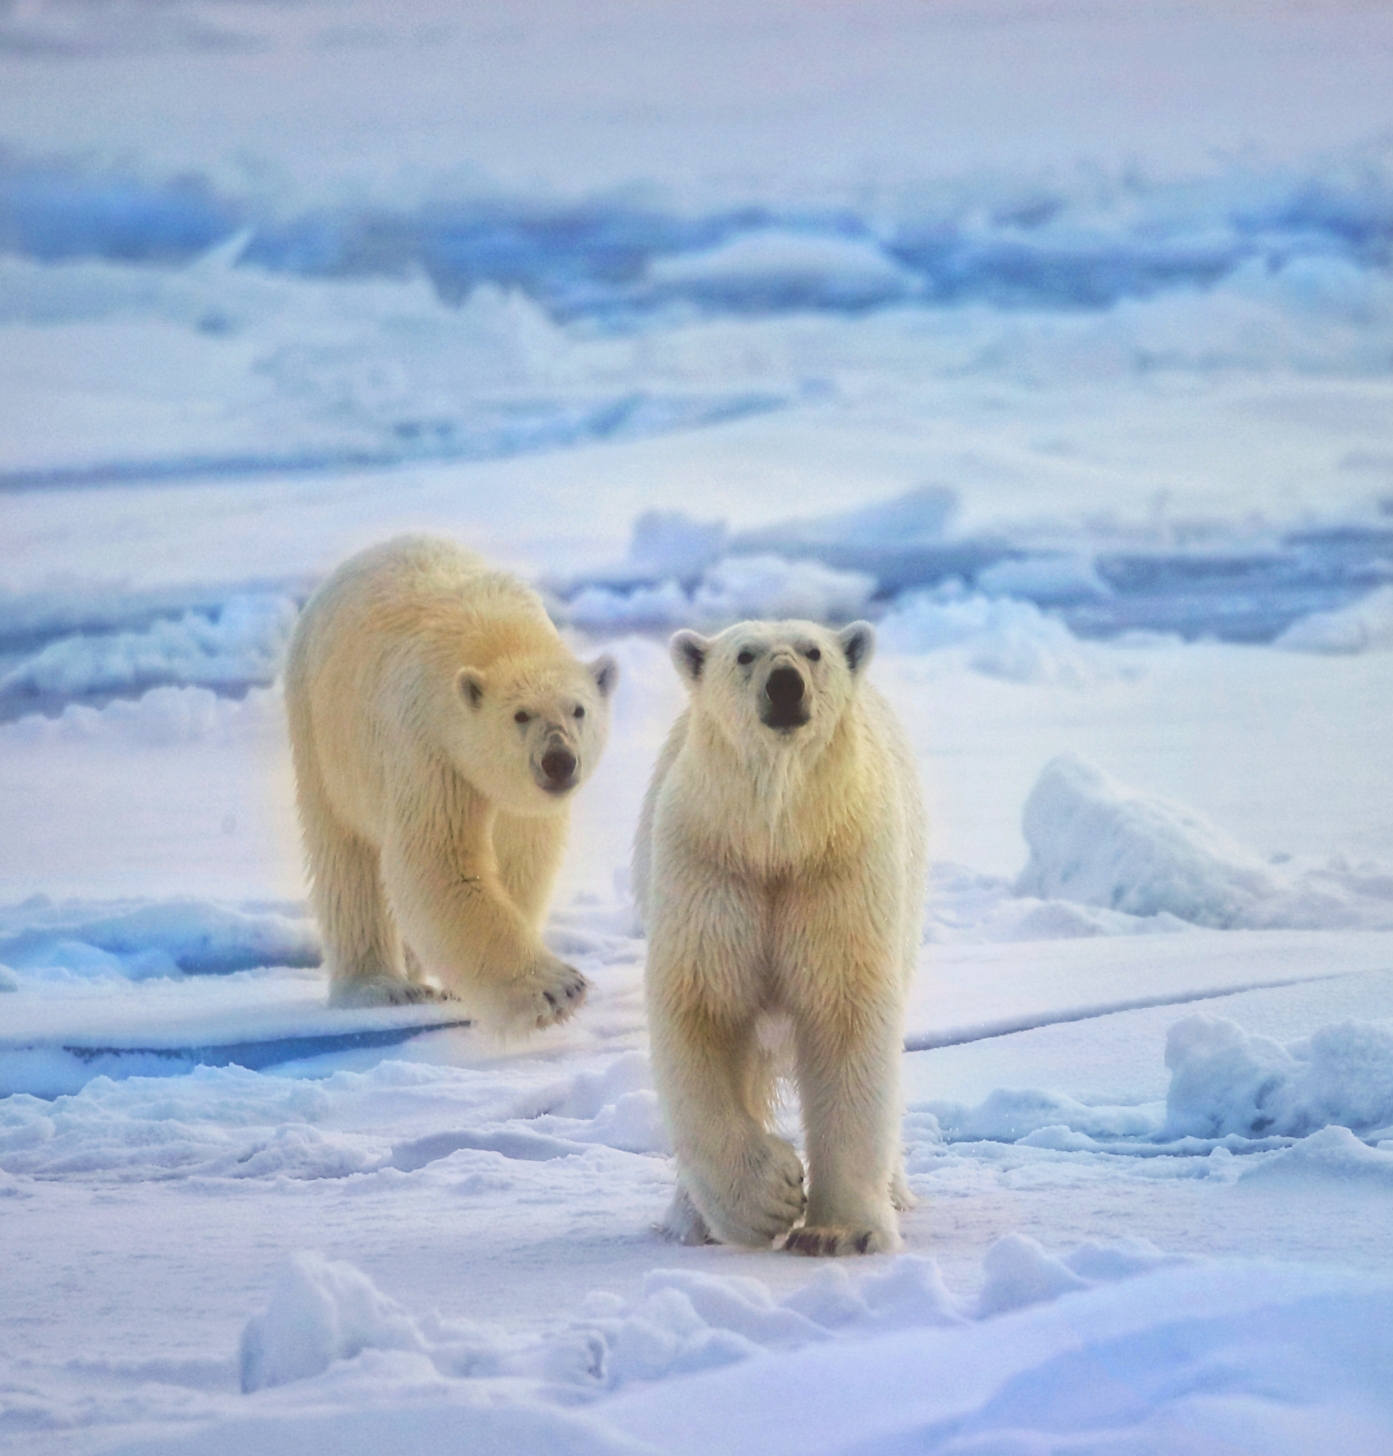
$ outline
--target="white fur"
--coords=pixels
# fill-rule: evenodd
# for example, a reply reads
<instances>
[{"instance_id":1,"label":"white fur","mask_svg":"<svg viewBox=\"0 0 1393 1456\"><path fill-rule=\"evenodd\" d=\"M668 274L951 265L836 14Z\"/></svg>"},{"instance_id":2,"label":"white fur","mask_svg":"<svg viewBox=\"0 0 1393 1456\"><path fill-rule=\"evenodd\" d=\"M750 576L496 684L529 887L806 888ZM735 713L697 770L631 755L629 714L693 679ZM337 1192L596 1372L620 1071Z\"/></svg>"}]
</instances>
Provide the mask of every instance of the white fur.
<instances>
[{"instance_id":1,"label":"white fur","mask_svg":"<svg viewBox=\"0 0 1393 1456\"><path fill-rule=\"evenodd\" d=\"M544 948L539 931L564 846L570 793L592 770L605 744L616 665L608 656L584 666L566 648L531 588L447 541L406 536L365 551L342 565L306 604L290 644L285 683L301 822L335 1004L356 1005L424 1000L440 994L422 979L428 975L498 1030L523 1029L565 1019L583 1000L587 982ZM567 781L547 777L542 760L559 749L578 761Z\"/></svg>"},{"instance_id":2,"label":"white fur","mask_svg":"<svg viewBox=\"0 0 1393 1456\"><path fill-rule=\"evenodd\" d=\"M807 1253L872 1252L900 1247L896 1208L911 1203L899 1164L899 1073L905 997L916 963L925 879L926 825L912 753L884 698L863 680L875 636L866 622L836 632L797 622L738 624L709 641L687 631L673 637L672 656L689 689L690 703L666 741L645 800L635 849L634 884L649 933L647 996L655 1080L679 1161L679 1190L666 1221L671 1234L689 1243L709 1238L764 1247L787 1235L786 1247ZM770 1017L791 1022L794 1072L801 1098L809 1166L805 1206L800 1159L791 1146L768 1130L775 1066L760 1032ZM807 722L771 728L770 677L780 669L799 673Z\"/></svg>"}]
</instances>

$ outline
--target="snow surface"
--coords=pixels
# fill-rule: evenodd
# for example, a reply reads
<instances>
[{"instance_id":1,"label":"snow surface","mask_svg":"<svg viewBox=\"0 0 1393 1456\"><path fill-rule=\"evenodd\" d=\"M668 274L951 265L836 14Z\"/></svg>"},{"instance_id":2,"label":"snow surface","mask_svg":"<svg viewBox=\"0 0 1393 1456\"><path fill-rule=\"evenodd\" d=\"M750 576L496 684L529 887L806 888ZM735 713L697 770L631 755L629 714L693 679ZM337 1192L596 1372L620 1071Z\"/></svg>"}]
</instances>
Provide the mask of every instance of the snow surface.
<instances>
[{"instance_id":1,"label":"snow surface","mask_svg":"<svg viewBox=\"0 0 1393 1456\"><path fill-rule=\"evenodd\" d=\"M1361 3L982 0L543 5L35 1L0 9L0 1083L0 1450L31 1454L471 1450L524 1453L1377 1453L1393 1446L1393 745L1393 280L1393 11ZM754 614L876 621L875 680L907 726L934 821L924 940L904 1050L905 1253L826 1266L767 1251L670 1246L652 1228L672 1192L671 1154L649 1070L628 851L648 770L684 697L662 638ZM613 650L623 666L610 750L582 796L546 937L595 987L578 1019L532 1041L490 1042L460 1006L329 1010L305 882L277 668L304 597L347 552L405 529L446 532L534 580L579 651Z\"/></svg>"}]
</instances>

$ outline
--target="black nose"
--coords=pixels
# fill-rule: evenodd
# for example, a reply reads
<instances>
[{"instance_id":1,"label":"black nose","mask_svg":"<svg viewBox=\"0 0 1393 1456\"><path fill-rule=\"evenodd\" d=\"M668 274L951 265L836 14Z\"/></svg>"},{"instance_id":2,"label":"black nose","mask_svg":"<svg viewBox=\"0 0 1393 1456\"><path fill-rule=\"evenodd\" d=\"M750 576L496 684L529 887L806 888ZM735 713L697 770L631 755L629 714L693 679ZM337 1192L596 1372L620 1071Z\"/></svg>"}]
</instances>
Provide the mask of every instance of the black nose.
<instances>
[{"instance_id":1,"label":"black nose","mask_svg":"<svg viewBox=\"0 0 1393 1456\"><path fill-rule=\"evenodd\" d=\"M563 783L569 779L575 771L577 764L575 756L564 748L551 748L541 760L541 766L546 777L554 783Z\"/></svg>"},{"instance_id":2,"label":"black nose","mask_svg":"<svg viewBox=\"0 0 1393 1456\"><path fill-rule=\"evenodd\" d=\"M797 705L804 696L805 686L802 677L795 669L788 667L780 667L773 671L767 680L765 690L772 706L776 709L790 709Z\"/></svg>"}]
</instances>

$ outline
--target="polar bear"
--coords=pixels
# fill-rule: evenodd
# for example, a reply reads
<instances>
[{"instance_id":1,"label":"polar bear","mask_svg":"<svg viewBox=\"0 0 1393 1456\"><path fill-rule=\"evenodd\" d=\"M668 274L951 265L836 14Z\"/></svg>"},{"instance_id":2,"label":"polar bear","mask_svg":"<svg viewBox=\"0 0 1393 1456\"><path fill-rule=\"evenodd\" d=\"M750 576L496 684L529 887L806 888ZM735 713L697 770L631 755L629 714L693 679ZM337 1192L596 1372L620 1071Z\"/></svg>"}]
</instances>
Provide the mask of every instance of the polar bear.
<instances>
[{"instance_id":1,"label":"polar bear","mask_svg":"<svg viewBox=\"0 0 1393 1456\"><path fill-rule=\"evenodd\" d=\"M691 698L661 752L642 810L635 848L634 886L650 939L646 986L654 1078L678 1158L678 1191L665 1220L665 1231L687 1243L716 1240L765 1247L787 1234L785 1248L805 1254L868 1253L901 1247L896 1210L913 1204L901 1171L899 1073L905 1000L916 963L925 883L926 825L913 754L885 699L863 679L874 648L874 629L863 621L836 632L803 621L743 622L708 640L688 630L673 637L670 651ZM768 1130L777 1064L770 1050L780 1023L791 1046L806 1135L810 1182L805 1206L802 1164L793 1147Z\"/></svg>"},{"instance_id":2,"label":"polar bear","mask_svg":"<svg viewBox=\"0 0 1393 1456\"><path fill-rule=\"evenodd\" d=\"M332 1005L366 1005L435 999L427 974L500 1032L542 1026L567 1018L585 999L586 979L547 950L538 933L564 847L570 796L593 770L605 744L618 665L608 655L582 666L567 649L532 589L444 539L403 537L364 551L344 564L310 597L289 646L285 683L300 819L329 972Z\"/></svg>"}]
</instances>

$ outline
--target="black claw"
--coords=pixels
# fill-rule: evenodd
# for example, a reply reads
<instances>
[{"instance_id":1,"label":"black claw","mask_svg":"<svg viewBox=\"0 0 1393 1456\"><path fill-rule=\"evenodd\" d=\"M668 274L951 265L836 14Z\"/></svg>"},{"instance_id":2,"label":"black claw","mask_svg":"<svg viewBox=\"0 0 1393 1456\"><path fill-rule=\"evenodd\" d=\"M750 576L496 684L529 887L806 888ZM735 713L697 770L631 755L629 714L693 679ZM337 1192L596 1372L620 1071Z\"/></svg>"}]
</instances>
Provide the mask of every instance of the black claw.
<instances>
[{"instance_id":1,"label":"black claw","mask_svg":"<svg viewBox=\"0 0 1393 1456\"><path fill-rule=\"evenodd\" d=\"M543 993L545 1001L555 1010L557 1003L551 992L547 991Z\"/></svg>"},{"instance_id":2,"label":"black claw","mask_svg":"<svg viewBox=\"0 0 1393 1456\"><path fill-rule=\"evenodd\" d=\"M858 1236L855 1245L857 1252L861 1254L866 1254L869 1250L872 1237L871 1231L867 1231Z\"/></svg>"}]
</instances>

